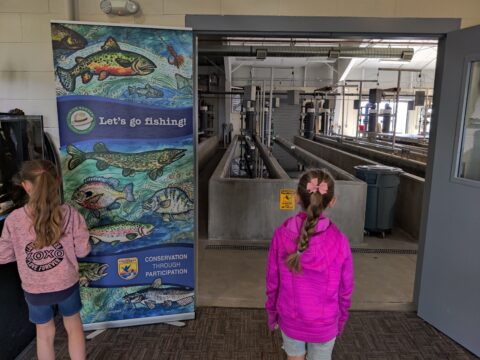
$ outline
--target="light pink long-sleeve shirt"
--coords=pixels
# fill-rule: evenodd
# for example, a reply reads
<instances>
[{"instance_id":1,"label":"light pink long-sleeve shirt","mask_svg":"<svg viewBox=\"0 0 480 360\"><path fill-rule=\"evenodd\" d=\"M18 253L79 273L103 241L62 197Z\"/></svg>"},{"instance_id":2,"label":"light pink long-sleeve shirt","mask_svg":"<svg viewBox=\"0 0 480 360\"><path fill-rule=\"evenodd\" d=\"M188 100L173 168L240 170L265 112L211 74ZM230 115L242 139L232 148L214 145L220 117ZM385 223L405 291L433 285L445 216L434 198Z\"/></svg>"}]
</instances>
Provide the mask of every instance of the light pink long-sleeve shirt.
<instances>
[{"instance_id":1,"label":"light pink long-sleeve shirt","mask_svg":"<svg viewBox=\"0 0 480 360\"><path fill-rule=\"evenodd\" d=\"M6 219L0 240L0 264L16 261L22 283L22 287L27 293L37 294L60 291L69 288L79 281L77 257L86 257L91 249L88 229L84 219L80 213L72 207L67 205L62 205L63 221L63 235L56 244L38 250L33 247L35 236L32 222L27 213L25 207L13 211Z\"/></svg>"}]
</instances>

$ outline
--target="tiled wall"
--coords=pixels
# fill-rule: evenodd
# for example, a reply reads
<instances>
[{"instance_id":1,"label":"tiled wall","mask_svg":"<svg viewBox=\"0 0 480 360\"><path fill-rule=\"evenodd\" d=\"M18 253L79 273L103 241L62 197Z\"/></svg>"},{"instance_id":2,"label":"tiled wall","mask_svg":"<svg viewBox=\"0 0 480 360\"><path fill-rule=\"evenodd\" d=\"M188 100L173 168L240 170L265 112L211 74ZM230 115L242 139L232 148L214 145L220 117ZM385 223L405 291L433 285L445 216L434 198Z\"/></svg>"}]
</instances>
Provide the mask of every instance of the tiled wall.
<instances>
[{"instance_id":1,"label":"tiled wall","mask_svg":"<svg viewBox=\"0 0 480 360\"><path fill-rule=\"evenodd\" d=\"M99 7L100 0L77 0L79 5L78 19L84 21L127 23L170 26L184 26L185 14L262 15L336 16L409 17L445 17L462 18L462 27L480 24L480 0L459 0L455 2L448 0L257 0L138 0L143 11L135 16L123 17L111 17L102 13ZM40 114L45 116L45 127L58 139L51 47L49 40L49 20L54 19L66 19L66 0L0 0L0 111L7 111L16 107L21 108L29 114Z\"/></svg>"}]
</instances>

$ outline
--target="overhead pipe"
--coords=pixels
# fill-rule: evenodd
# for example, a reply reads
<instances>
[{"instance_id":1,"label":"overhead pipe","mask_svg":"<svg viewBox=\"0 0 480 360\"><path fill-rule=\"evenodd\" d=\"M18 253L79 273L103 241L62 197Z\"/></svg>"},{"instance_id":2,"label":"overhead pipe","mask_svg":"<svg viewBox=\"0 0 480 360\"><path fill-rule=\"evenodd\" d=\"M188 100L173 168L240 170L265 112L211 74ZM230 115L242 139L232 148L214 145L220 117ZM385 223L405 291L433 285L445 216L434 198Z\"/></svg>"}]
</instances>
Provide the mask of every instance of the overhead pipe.
<instances>
[{"instance_id":1,"label":"overhead pipe","mask_svg":"<svg viewBox=\"0 0 480 360\"><path fill-rule=\"evenodd\" d=\"M64 0L65 8L65 13L67 20L73 21L77 20L78 6L78 5L76 0Z\"/></svg>"},{"instance_id":2,"label":"overhead pipe","mask_svg":"<svg viewBox=\"0 0 480 360\"><path fill-rule=\"evenodd\" d=\"M266 53L266 57L314 57L343 58L381 58L411 60L414 53L414 48L398 48L384 47L380 48L366 47L322 47L300 46L231 46L224 45L210 46L200 45L198 52L204 56L222 56L245 57L260 57L264 58Z\"/></svg>"}]
</instances>

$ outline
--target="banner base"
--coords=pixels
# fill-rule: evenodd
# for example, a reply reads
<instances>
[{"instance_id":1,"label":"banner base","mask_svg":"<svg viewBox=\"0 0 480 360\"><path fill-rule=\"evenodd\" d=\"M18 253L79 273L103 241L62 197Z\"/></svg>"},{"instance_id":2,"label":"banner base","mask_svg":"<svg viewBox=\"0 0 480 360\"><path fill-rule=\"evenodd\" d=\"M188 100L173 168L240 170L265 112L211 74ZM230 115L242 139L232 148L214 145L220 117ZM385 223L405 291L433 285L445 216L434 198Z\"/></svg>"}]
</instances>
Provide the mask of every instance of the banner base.
<instances>
[{"instance_id":1,"label":"banner base","mask_svg":"<svg viewBox=\"0 0 480 360\"><path fill-rule=\"evenodd\" d=\"M86 331L103 330L103 329L123 327L132 326L136 326L152 324L161 323L169 323L186 320L191 320L195 319L195 314L194 312L188 313L145 318L140 318L124 320L111 321L88 324L83 324L83 330Z\"/></svg>"}]
</instances>

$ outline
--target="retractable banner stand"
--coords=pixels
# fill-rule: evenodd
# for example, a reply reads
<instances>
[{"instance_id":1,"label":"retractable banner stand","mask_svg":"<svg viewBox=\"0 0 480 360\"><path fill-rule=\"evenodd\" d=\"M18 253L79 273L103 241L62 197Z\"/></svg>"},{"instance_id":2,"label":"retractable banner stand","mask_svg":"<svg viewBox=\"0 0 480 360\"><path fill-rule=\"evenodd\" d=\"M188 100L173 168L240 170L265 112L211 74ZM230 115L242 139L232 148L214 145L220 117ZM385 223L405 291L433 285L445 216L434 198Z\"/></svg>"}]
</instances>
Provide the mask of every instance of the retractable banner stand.
<instances>
[{"instance_id":1,"label":"retractable banner stand","mask_svg":"<svg viewBox=\"0 0 480 360\"><path fill-rule=\"evenodd\" d=\"M80 281L83 306L81 316L86 330L190 319L194 318L195 285L194 266L194 144L193 140L192 31L184 29L121 26L72 22L52 22L51 26L65 201L80 211L85 218L90 231L91 254L80 261Z\"/></svg>"}]
</instances>

